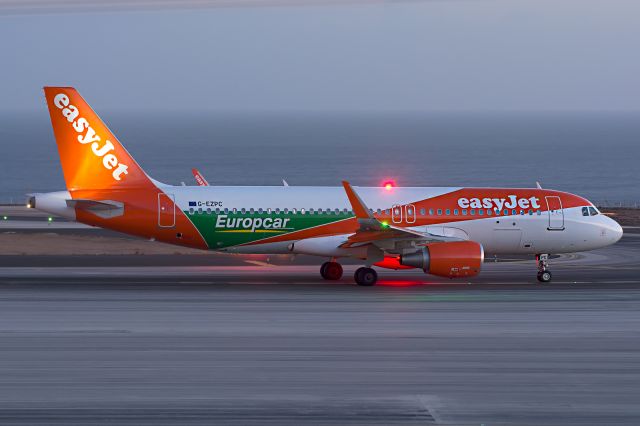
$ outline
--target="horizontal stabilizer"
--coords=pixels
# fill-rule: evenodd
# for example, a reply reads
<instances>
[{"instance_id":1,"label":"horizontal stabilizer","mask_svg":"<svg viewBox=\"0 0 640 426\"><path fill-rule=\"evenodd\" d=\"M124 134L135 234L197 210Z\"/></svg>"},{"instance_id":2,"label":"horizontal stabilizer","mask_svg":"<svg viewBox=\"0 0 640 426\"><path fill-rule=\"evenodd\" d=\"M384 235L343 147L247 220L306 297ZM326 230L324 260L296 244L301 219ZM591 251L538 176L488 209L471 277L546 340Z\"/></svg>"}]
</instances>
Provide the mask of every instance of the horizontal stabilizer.
<instances>
[{"instance_id":1,"label":"horizontal stabilizer","mask_svg":"<svg viewBox=\"0 0 640 426\"><path fill-rule=\"evenodd\" d=\"M66 202L67 206L77 209L85 210L103 218L111 218L123 215L124 213L124 203L110 200L100 200L100 201L88 199L67 199Z\"/></svg>"}]
</instances>

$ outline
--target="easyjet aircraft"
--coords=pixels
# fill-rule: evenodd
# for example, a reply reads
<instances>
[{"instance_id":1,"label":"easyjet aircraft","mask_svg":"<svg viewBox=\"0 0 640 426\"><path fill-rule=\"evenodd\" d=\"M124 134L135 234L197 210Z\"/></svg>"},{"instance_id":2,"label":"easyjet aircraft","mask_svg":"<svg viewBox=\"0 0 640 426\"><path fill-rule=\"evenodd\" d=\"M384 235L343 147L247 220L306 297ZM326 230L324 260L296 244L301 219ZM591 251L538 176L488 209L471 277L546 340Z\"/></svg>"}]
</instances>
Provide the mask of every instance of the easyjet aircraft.
<instances>
[{"instance_id":1,"label":"easyjet aircraft","mask_svg":"<svg viewBox=\"0 0 640 426\"><path fill-rule=\"evenodd\" d=\"M44 91L60 156L67 191L32 195L29 202L33 207L87 224L178 245L230 253L265 254L308 254L328 259L319 270L323 278L335 281L343 276L339 258L356 258L365 264L355 272L355 282L366 286L375 284L378 275L372 266L393 269L418 268L429 274L446 277L470 277L479 273L485 254L530 254L537 259L539 280L547 283L552 278L547 265L549 254L573 252L595 249L615 243L622 237L622 229L615 221L601 214L588 199L565 192L539 188L396 187L392 185L354 188L347 181L336 187L303 187L281 186L266 187L172 186L156 181L146 174L74 88L46 87Z\"/></svg>"},{"instance_id":2,"label":"easyjet aircraft","mask_svg":"<svg viewBox=\"0 0 640 426\"><path fill-rule=\"evenodd\" d=\"M208 182L200 172L197 168L192 168L192 173L196 182L198 186L209 186Z\"/></svg>"}]
</instances>

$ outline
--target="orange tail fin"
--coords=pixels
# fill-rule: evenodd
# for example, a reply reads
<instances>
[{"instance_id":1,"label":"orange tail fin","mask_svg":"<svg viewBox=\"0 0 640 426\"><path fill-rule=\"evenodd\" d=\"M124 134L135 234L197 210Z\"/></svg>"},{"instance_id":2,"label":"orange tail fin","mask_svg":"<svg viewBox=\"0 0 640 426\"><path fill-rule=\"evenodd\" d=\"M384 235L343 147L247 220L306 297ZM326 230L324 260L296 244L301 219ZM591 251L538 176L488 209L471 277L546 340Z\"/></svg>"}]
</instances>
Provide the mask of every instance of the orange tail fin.
<instances>
[{"instance_id":1,"label":"orange tail fin","mask_svg":"<svg viewBox=\"0 0 640 426\"><path fill-rule=\"evenodd\" d=\"M69 191L89 189L107 189L145 187L149 185L150 179L108 128L74 88L68 87L45 87L44 91L58 148L65 181Z\"/></svg>"}]
</instances>

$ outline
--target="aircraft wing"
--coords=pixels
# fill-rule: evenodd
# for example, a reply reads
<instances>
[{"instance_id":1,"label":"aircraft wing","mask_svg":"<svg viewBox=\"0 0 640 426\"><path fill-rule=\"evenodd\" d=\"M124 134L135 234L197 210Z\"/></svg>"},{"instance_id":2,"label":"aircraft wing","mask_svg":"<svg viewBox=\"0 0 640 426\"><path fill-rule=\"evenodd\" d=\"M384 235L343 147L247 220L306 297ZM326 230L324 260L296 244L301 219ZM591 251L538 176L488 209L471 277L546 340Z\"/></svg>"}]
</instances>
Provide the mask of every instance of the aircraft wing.
<instances>
[{"instance_id":1,"label":"aircraft wing","mask_svg":"<svg viewBox=\"0 0 640 426\"><path fill-rule=\"evenodd\" d=\"M355 247L368 244L373 244L386 251L397 242L405 242L416 244L422 244L439 241L459 241L465 239L455 236L436 235L429 232L424 233L406 228L394 226L379 220L375 217L372 210L368 208L356 192L347 181L343 181L342 183L360 227L355 233L350 235L347 240L341 247Z\"/></svg>"}]
</instances>

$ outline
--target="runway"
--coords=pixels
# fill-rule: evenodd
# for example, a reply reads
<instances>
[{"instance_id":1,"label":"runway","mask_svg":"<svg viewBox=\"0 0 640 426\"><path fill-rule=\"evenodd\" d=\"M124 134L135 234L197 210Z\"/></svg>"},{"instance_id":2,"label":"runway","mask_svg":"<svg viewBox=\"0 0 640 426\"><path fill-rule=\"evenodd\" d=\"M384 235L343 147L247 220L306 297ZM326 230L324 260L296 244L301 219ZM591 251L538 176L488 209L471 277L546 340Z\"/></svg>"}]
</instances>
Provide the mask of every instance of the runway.
<instances>
[{"instance_id":1,"label":"runway","mask_svg":"<svg viewBox=\"0 0 640 426\"><path fill-rule=\"evenodd\" d=\"M414 272L380 271L380 286L365 289L353 285L350 275L356 265L348 265L342 281L327 283L318 278L318 267L303 258L285 265L231 258L202 265L168 261L156 266L103 257L70 257L58 268L37 257L13 267L8 257L0 257L0 424L334 424L343 425L402 424L509 425L513 424L634 425L640 422L640 238L629 233L617 245L601 250L552 260L555 282L543 285L536 283L534 261L487 263L481 277L461 282L437 279Z\"/></svg>"}]
</instances>

